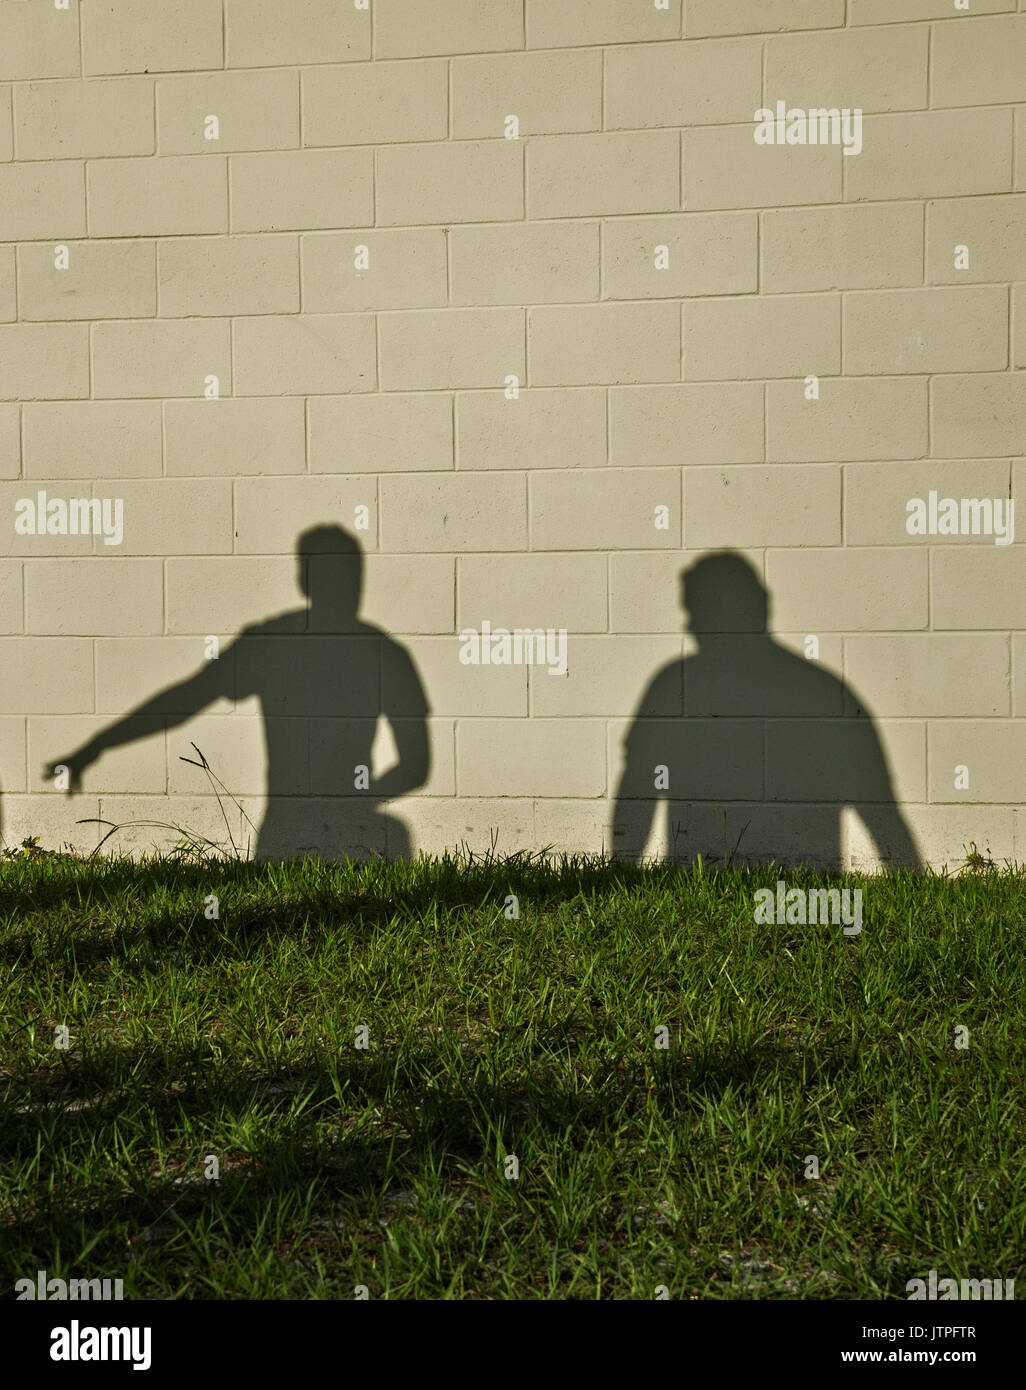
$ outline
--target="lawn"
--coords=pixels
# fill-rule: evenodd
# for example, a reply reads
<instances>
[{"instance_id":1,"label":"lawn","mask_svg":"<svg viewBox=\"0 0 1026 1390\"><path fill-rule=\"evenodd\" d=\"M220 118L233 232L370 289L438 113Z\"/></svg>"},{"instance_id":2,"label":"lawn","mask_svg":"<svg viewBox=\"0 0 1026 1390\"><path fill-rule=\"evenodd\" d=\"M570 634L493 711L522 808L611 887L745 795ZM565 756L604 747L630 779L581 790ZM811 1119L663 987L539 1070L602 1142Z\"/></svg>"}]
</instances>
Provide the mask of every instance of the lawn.
<instances>
[{"instance_id":1,"label":"lawn","mask_svg":"<svg viewBox=\"0 0 1026 1390\"><path fill-rule=\"evenodd\" d=\"M0 1298L24 1276L122 1278L125 1298L352 1299L362 1285L370 1298L593 1299L685 1299L904 1299L912 1277L1025 1277L1026 871L987 868L955 876L830 877L797 870L666 866L638 869L602 861L490 855L391 863L89 858L28 852L0 863ZM785 877L789 888L844 885L864 891L863 931L846 937L839 926L755 925L755 891Z\"/></svg>"}]
</instances>

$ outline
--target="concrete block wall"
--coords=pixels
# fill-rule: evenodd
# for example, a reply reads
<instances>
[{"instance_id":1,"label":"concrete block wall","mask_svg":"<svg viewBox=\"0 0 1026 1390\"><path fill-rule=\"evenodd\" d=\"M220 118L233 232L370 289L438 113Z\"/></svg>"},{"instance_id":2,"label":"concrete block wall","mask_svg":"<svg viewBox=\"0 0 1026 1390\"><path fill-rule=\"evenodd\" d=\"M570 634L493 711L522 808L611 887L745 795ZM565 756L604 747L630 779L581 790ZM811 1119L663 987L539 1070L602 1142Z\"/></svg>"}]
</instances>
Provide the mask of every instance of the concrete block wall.
<instances>
[{"instance_id":1,"label":"concrete block wall","mask_svg":"<svg viewBox=\"0 0 1026 1390\"><path fill-rule=\"evenodd\" d=\"M971 839L1000 858L1026 859L1026 536L997 536L1026 465L1026 0L184 0L0 0L0 829L8 845L26 835L91 849L107 822L132 822L112 843L138 852L174 840L163 821L224 840L225 823L193 744L239 803L226 806L231 833L261 853L404 854L458 845L719 856L739 842L739 856L869 866L887 859L957 864ZM566 637L565 661L497 644L475 665L469 633L488 627ZM968 524L910 533L910 499L975 500ZM836 108L861 121L812 144L789 114ZM760 111L781 103L780 143L757 140Z\"/></svg>"}]
</instances>

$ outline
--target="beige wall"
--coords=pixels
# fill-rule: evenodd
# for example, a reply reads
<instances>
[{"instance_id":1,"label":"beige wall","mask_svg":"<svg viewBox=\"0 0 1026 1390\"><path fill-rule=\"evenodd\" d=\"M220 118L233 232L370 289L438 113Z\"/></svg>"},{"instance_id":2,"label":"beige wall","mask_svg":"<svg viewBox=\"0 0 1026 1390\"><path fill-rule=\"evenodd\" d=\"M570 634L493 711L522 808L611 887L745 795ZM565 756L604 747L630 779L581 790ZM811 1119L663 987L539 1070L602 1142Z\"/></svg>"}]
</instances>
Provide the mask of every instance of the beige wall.
<instances>
[{"instance_id":1,"label":"beige wall","mask_svg":"<svg viewBox=\"0 0 1026 1390\"><path fill-rule=\"evenodd\" d=\"M1026 857L1026 536L908 534L909 498L1016 498L1026 457L1026 0L857 0L500 0L133 0L0 0L0 783L2 834L92 847L99 835L80 818L174 821L217 835L220 819L203 773L180 760L194 741L258 825L269 774L276 797L264 849L437 850L456 843L593 850L622 848L722 854L724 832L751 854L870 863L911 833L924 860L957 863L970 839L1002 856ZM494 626L567 630L567 668L460 664L460 629ZM861 110L861 147L757 144L755 113L776 104ZM38 495L121 502L123 536L24 534L14 523ZM337 609L356 582L352 557L304 560L312 608L297 587L296 540L307 527L334 524L353 533L365 554L362 618L391 636L383 641ZM425 720L416 685L425 695L432 764L415 792L389 805L354 786L354 768L372 744L375 777L397 747L414 750ZM141 713L66 796L46 770L158 694L192 677L186 689ZM684 632L679 575L709 551L743 555L703 567L704 636ZM759 634L759 584L768 591L773 644ZM168 838L144 827L116 842L137 849Z\"/></svg>"}]
</instances>

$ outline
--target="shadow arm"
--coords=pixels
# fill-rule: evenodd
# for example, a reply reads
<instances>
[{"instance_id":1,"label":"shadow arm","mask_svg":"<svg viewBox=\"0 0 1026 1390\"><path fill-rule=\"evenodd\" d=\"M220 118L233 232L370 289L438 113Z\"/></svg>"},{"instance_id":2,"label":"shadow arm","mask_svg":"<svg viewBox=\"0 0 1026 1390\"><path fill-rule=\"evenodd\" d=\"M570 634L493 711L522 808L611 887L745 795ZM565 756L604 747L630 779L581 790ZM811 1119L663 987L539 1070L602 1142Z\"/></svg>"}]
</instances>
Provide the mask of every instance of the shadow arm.
<instances>
[{"instance_id":1,"label":"shadow arm","mask_svg":"<svg viewBox=\"0 0 1026 1390\"><path fill-rule=\"evenodd\" d=\"M96 733L72 754L55 760L45 768L46 777L52 777L55 768L60 764L67 766L71 773L69 790L75 790L84 770L93 763L107 750L139 739L148 733L147 726L136 721L159 717L167 729L181 725L222 696L231 697L231 670L233 663L226 660L231 651L230 647L218 660L209 661L193 676L158 693L112 724Z\"/></svg>"},{"instance_id":2,"label":"shadow arm","mask_svg":"<svg viewBox=\"0 0 1026 1390\"><path fill-rule=\"evenodd\" d=\"M371 791L379 798L385 800L408 794L423 786L429 775L431 764L430 741L427 719L422 717L389 720L399 755L399 761L386 773L372 783Z\"/></svg>"}]
</instances>

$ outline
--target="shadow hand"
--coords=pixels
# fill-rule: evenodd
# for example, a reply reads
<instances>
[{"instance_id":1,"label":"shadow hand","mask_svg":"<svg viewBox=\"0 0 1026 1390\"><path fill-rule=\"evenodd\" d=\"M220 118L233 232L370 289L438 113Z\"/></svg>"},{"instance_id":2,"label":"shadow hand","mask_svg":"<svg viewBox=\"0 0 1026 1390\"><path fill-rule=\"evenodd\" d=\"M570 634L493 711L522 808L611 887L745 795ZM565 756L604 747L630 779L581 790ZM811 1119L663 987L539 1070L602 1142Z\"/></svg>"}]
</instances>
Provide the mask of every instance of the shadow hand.
<instances>
[{"instance_id":1,"label":"shadow hand","mask_svg":"<svg viewBox=\"0 0 1026 1390\"><path fill-rule=\"evenodd\" d=\"M58 769L65 768L69 774L68 778L67 795L81 791L81 778L84 771L90 764L92 760L87 754L80 752L75 754L57 759L44 767L44 778L51 781L57 776Z\"/></svg>"}]
</instances>

